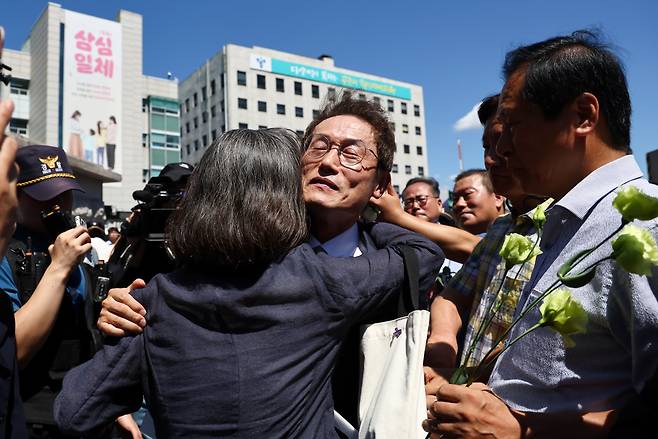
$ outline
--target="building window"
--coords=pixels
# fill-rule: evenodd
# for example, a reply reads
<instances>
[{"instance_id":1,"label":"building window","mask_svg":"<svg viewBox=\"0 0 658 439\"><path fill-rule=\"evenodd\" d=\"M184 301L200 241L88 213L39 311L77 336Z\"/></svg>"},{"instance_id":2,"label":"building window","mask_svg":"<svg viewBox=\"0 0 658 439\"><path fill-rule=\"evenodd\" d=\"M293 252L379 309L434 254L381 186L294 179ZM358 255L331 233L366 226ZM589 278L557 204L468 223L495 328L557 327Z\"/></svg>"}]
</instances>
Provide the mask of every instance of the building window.
<instances>
[{"instance_id":1,"label":"building window","mask_svg":"<svg viewBox=\"0 0 658 439\"><path fill-rule=\"evenodd\" d=\"M143 133L142 136L142 145L144 148L147 147L148 143L148 135L147 133Z\"/></svg>"},{"instance_id":2,"label":"building window","mask_svg":"<svg viewBox=\"0 0 658 439\"><path fill-rule=\"evenodd\" d=\"M190 111L190 104L189 99L188 97L185 101L185 111L188 112Z\"/></svg>"},{"instance_id":3,"label":"building window","mask_svg":"<svg viewBox=\"0 0 658 439\"><path fill-rule=\"evenodd\" d=\"M284 79L282 78L276 78L276 91L279 92L283 92L285 91L284 84Z\"/></svg>"},{"instance_id":4,"label":"building window","mask_svg":"<svg viewBox=\"0 0 658 439\"><path fill-rule=\"evenodd\" d=\"M211 96L216 94L216 82L213 78L210 83L211 92Z\"/></svg>"},{"instance_id":5,"label":"building window","mask_svg":"<svg viewBox=\"0 0 658 439\"><path fill-rule=\"evenodd\" d=\"M373 102L377 104L377 105L381 107L381 99L378 97L373 97Z\"/></svg>"},{"instance_id":6,"label":"building window","mask_svg":"<svg viewBox=\"0 0 658 439\"><path fill-rule=\"evenodd\" d=\"M202 100L205 102L207 99L207 88L208 87L204 86L202 88Z\"/></svg>"},{"instance_id":7,"label":"building window","mask_svg":"<svg viewBox=\"0 0 658 439\"><path fill-rule=\"evenodd\" d=\"M328 88L327 95L329 100L331 101L335 101L336 97L336 92L335 88Z\"/></svg>"},{"instance_id":8,"label":"building window","mask_svg":"<svg viewBox=\"0 0 658 439\"><path fill-rule=\"evenodd\" d=\"M196 91L193 95L193 101L194 107L197 107L198 103L198 97Z\"/></svg>"},{"instance_id":9,"label":"building window","mask_svg":"<svg viewBox=\"0 0 658 439\"><path fill-rule=\"evenodd\" d=\"M404 153L409 154L410 152L410 146L407 144L405 144L403 149Z\"/></svg>"},{"instance_id":10,"label":"building window","mask_svg":"<svg viewBox=\"0 0 658 439\"><path fill-rule=\"evenodd\" d=\"M411 166L409 165L405 165L405 174L410 175L411 173Z\"/></svg>"},{"instance_id":11,"label":"building window","mask_svg":"<svg viewBox=\"0 0 658 439\"><path fill-rule=\"evenodd\" d=\"M423 151L422 146L417 146L416 151L417 151L417 155L423 155Z\"/></svg>"},{"instance_id":12,"label":"building window","mask_svg":"<svg viewBox=\"0 0 658 439\"><path fill-rule=\"evenodd\" d=\"M260 130L269 128L265 125L259 125L258 128Z\"/></svg>"},{"instance_id":13,"label":"building window","mask_svg":"<svg viewBox=\"0 0 658 439\"><path fill-rule=\"evenodd\" d=\"M320 113L320 111L318 110L314 110L312 111L313 117L313 119L317 119Z\"/></svg>"},{"instance_id":14,"label":"building window","mask_svg":"<svg viewBox=\"0 0 658 439\"><path fill-rule=\"evenodd\" d=\"M186 133L188 133L189 135L190 131L190 127L189 122L186 122L185 127L186 125Z\"/></svg>"},{"instance_id":15,"label":"building window","mask_svg":"<svg viewBox=\"0 0 658 439\"><path fill-rule=\"evenodd\" d=\"M21 79L16 78L12 78L9 85L10 89L10 94L12 94L24 96L28 96L29 81Z\"/></svg>"},{"instance_id":16,"label":"building window","mask_svg":"<svg viewBox=\"0 0 658 439\"><path fill-rule=\"evenodd\" d=\"M391 172L393 173L397 173L398 171L398 166L397 164L393 164L392 167Z\"/></svg>"},{"instance_id":17,"label":"building window","mask_svg":"<svg viewBox=\"0 0 658 439\"><path fill-rule=\"evenodd\" d=\"M214 129L212 131L212 141L214 141L217 137L217 131L218 130Z\"/></svg>"},{"instance_id":18,"label":"building window","mask_svg":"<svg viewBox=\"0 0 658 439\"><path fill-rule=\"evenodd\" d=\"M225 112L224 100L222 99L220 102L220 108L222 112Z\"/></svg>"},{"instance_id":19,"label":"building window","mask_svg":"<svg viewBox=\"0 0 658 439\"><path fill-rule=\"evenodd\" d=\"M266 80L264 75L257 74L257 88L262 89L266 89Z\"/></svg>"},{"instance_id":20,"label":"building window","mask_svg":"<svg viewBox=\"0 0 658 439\"><path fill-rule=\"evenodd\" d=\"M242 86L246 86L247 85L247 81L246 72L242 71L237 71L237 84Z\"/></svg>"},{"instance_id":21,"label":"building window","mask_svg":"<svg viewBox=\"0 0 658 439\"><path fill-rule=\"evenodd\" d=\"M389 99L388 101L387 99L388 107L388 111L390 112L394 112L394 101Z\"/></svg>"},{"instance_id":22,"label":"building window","mask_svg":"<svg viewBox=\"0 0 658 439\"><path fill-rule=\"evenodd\" d=\"M216 117L216 106L212 105L214 106L211 106L211 117Z\"/></svg>"},{"instance_id":23,"label":"building window","mask_svg":"<svg viewBox=\"0 0 658 439\"><path fill-rule=\"evenodd\" d=\"M203 147L207 147L208 143L208 139L207 135L203 135L202 139L203 143Z\"/></svg>"},{"instance_id":24,"label":"building window","mask_svg":"<svg viewBox=\"0 0 658 439\"><path fill-rule=\"evenodd\" d=\"M225 125L222 125L221 128L221 133L222 133L226 132L226 128Z\"/></svg>"},{"instance_id":25,"label":"building window","mask_svg":"<svg viewBox=\"0 0 658 439\"><path fill-rule=\"evenodd\" d=\"M245 98L238 98L238 108L243 109L247 109L247 99Z\"/></svg>"},{"instance_id":26,"label":"building window","mask_svg":"<svg viewBox=\"0 0 658 439\"><path fill-rule=\"evenodd\" d=\"M296 132L297 136L301 139L302 137L303 139L304 131L300 130L296 130Z\"/></svg>"},{"instance_id":27,"label":"building window","mask_svg":"<svg viewBox=\"0 0 658 439\"><path fill-rule=\"evenodd\" d=\"M414 115L416 116L420 116L420 109L419 105L414 105Z\"/></svg>"},{"instance_id":28,"label":"building window","mask_svg":"<svg viewBox=\"0 0 658 439\"><path fill-rule=\"evenodd\" d=\"M294 91L295 95L302 95L302 83L298 81L295 81L294 84Z\"/></svg>"},{"instance_id":29,"label":"building window","mask_svg":"<svg viewBox=\"0 0 658 439\"><path fill-rule=\"evenodd\" d=\"M303 116L303 108L301 107L295 107L295 113L296 117L298 117L302 118Z\"/></svg>"},{"instance_id":30,"label":"building window","mask_svg":"<svg viewBox=\"0 0 658 439\"><path fill-rule=\"evenodd\" d=\"M402 132L405 133L409 133L409 128L407 124L403 124L402 127Z\"/></svg>"},{"instance_id":31,"label":"building window","mask_svg":"<svg viewBox=\"0 0 658 439\"><path fill-rule=\"evenodd\" d=\"M277 104L277 114L284 115L286 114L285 107L285 105L283 104Z\"/></svg>"},{"instance_id":32,"label":"building window","mask_svg":"<svg viewBox=\"0 0 658 439\"><path fill-rule=\"evenodd\" d=\"M394 122L389 122L389 125L392 131L395 132L396 126Z\"/></svg>"},{"instance_id":33,"label":"building window","mask_svg":"<svg viewBox=\"0 0 658 439\"><path fill-rule=\"evenodd\" d=\"M422 177L423 175L424 177L424 167L420 166L418 168L418 175Z\"/></svg>"},{"instance_id":34,"label":"building window","mask_svg":"<svg viewBox=\"0 0 658 439\"><path fill-rule=\"evenodd\" d=\"M208 115L207 111L203 111L202 114L202 121L203 123L207 123Z\"/></svg>"},{"instance_id":35,"label":"building window","mask_svg":"<svg viewBox=\"0 0 658 439\"><path fill-rule=\"evenodd\" d=\"M313 85L311 86L312 90L312 98L319 98L319 86L317 85Z\"/></svg>"},{"instance_id":36,"label":"building window","mask_svg":"<svg viewBox=\"0 0 658 439\"><path fill-rule=\"evenodd\" d=\"M364 100L366 100L366 95L362 93L359 93L358 95L359 99Z\"/></svg>"},{"instance_id":37,"label":"building window","mask_svg":"<svg viewBox=\"0 0 658 439\"><path fill-rule=\"evenodd\" d=\"M199 147L199 141L198 139L194 141L194 147L195 151L198 151Z\"/></svg>"},{"instance_id":38,"label":"building window","mask_svg":"<svg viewBox=\"0 0 658 439\"><path fill-rule=\"evenodd\" d=\"M415 134L417 135L421 135L421 127L417 126L415 128Z\"/></svg>"},{"instance_id":39,"label":"building window","mask_svg":"<svg viewBox=\"0 0 658 439\"><path fill-rule=\"evenodd\" d=\"M407 103L403 102L401 102L401 113L403 114L407 114Z\"/></svg>"},{"instance_id":40,"label":"building window","mask_svg":"<svg viewBox=\"0 0 658 439\"><path fill-rule=\"evenodd\" d=\"M401 193L400 192L400 188L399 185L394 185L394 189L397 194Z\"/></svg>"},{"instance_id":41,"label":"building window","mask_svg":"<svg viewBox=\"0 0 658 439\"><path fill-rule=\"evenodd\" d=\"M190 151L190 144L187 144L186 147L186 155L188 155L189 156L191 152Z\"/></svg>"},{"instance_id":42,"label":"building window","mask_svg":"<svg viewBox=\"0 0 658 439\"><path fill-rule=\"evenodd\" d=\"M198 118L196 117L194 117L193 122L194 128L197 129L198 127Z\"/></svg>"},{"instance_id":43,"label":"building window","mask_svg":"<svg viewBox=\"0 0 658 439\"><path fill-rule=\"evenodd\" d=\"M239 129L248 129L248 124L246 123L239 123Z\"/></svg>"},{"instance_id":44,"label":"building window","mask_svg":"<svg viewBox=\"0 0 658 439\"><path fill-rule=\"evenodd\" d=\"M267 103L264 101L258 101L258 111L261 112L266 112L267 110Z\"/></svg>"},{"instance_id":45,"label":"building window","mask_svg":"<svg viewBox=\"0 0 658 439\"><path fill-rule=\"evenodd\" d=\"M145 169L143 169L142 174L142 182L145 183L148 181L149 177L149 170Z\"/></svg>"}]
</instances>

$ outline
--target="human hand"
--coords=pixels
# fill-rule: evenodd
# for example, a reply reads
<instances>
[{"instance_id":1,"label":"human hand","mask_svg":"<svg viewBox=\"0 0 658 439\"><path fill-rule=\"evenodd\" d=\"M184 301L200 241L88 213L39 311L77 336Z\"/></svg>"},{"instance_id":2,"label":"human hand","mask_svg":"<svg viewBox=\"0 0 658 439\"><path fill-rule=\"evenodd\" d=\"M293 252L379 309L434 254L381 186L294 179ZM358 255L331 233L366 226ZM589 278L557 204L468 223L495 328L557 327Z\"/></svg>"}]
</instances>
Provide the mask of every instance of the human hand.
<instances>
[{"instance_id":1,"label":"human hand","mask_svg":"<svg viewBox=\"0 0 658 439\"><path fill-rule=\"evenodd\" d=\"M107 335L121 337L129 334L137 334L142 332L142 328L146 326L146 321L144 317L147 314L145 308L134 298L130 294L131 290L144 288L146 284L142 279L135 279L128 288L114 288L109 290L107 298L103 300L100 315L97 321L97 326L100 331Z\"/></svg>"},{"instance_id":2,"label":"human hand","mask_svg":"<svg viewBox=\"0 0 658 439\"><path fill-rule=\"evenodd\" d=\"M441 386L448 383L451 376L454 371L452 368L441 368L439 369L425 366L423 367L427 410L429 410L432 404L437 401L436 393Z\"/></svg>"},{"instance_id":3,"label":"human hand","mask_svg":"<svg viewBox=\"0 0 658 439\"><path fill-rule=\"evenodd\" d=\"M127 414L119 417L116 421L122 438L141 439L142 435L140 430L134 419L131 414Z\"/></svg>"},{"instance_id":4,"label":"human hand","mask_svg":"<svg viewBox=\"0 0 658 439\"><path fill-rule=\"evenodd\" d=\"M423 422L423 427L426 431L436 434L440 437L480 438L517 439L522 437L522 430L518 420L511 410L504 402L494 395L489 387L481 383L475 383L469 387L460 385L444 384L437 391L437 401L433 403L430 409L429 418Z\"/></svg>"},{"instance_id":5,"label":"human hand","mask_svg":"<svg viewBox=\"0 0 658 439\"><path fill-rule=\"evenodd\" d=\"M386 190L380 198L371 197L369 203L379 208L381 212L378 219L388 222L395 223L396 218L400 215L404 214L399 198L393 187L392 183L389 183Z\"/></svg>"},{"instance_id":6,"label":"human hand","mask_svg":"<svg viewBox=\"0 0 658 439\"><path fill-rule=\"evenodd\" d=\"M50 245L48 249L52 260L51 265L55 270L59 269L64 271L68 275L73 268L81 262L85 255L91 248L91 239L85 227L81 226L77 226L58 235L54 244Z\"/></svg>"}]
</instances>

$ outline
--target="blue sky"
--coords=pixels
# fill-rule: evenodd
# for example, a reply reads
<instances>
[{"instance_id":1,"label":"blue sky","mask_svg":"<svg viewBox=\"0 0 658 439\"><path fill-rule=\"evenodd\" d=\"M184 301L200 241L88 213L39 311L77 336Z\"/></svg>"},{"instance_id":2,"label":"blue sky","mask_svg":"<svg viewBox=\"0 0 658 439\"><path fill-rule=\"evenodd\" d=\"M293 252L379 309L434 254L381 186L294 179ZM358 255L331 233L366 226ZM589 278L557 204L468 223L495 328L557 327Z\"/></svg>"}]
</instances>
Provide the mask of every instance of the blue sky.
<instances>
[{"instance_id":1,"label":"blue sky","mask_svg":"<svg viewBox=\"0 0 658 439\"><path fill-rule=\"evenodd\" d=\"M454 124L484 96L497 92L502 85L500 67L506 52L518 45L583 28L597 27L615 47L625 65L633 104L632 146L642 168L646 170L645 153L658 148L658 2L594 0L541 2L533 0L439 2L339 0L328 2L293 1L147 1L79 0L59 2L65 8L110 19L122 8L144 15L144 70L146 74L164 77L169 70L182 80L224 44L257 45L313 57L325 53L333 55L337 66L389 77L422 85L424 93L430 172L445 187L452 185L450 178L458 172L456 138L462 139L465 168L482 167L481 129L455 132ZM0 19L7 32L6 47L18 50L47 2L41 0L6 1Z\"/></svg>"}]
</instances>

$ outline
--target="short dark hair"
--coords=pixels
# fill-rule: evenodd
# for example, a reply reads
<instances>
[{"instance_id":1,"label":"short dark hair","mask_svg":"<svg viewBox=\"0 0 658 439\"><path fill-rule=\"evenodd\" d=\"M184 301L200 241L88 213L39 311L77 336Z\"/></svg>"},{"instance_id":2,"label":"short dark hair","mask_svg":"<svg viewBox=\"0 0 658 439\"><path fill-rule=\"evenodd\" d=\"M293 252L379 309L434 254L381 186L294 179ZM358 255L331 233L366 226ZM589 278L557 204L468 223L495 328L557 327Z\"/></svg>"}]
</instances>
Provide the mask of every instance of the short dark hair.
<instances>
[{"instance_id":1,"label":"short dark hair","mask_svg":"<svg viewBox=\"0 0 658 439\"><path fill-rule=\"evenodd\" d=\"M480 175L483 186L491 193L494 193L494 189L488 172L484 169L469 169L458 174L455 178L455 183L460 180L469 177L476 175Z\"/></svg>"},{"instance_id":2,"label":"short dark hair","mask_svg":"<svg viewBox=\"0 0 658 439\"><path fill-rule=\"evenodd\" d=\"M500 94L496 94L487 97L482 101L478 109L478 117L480 122L483 126L496 114L498 106L499 98Z\"/></svg>"},{"instance_id":3,"label":"short dark hair","mask_svg":"<svg viewBox=\"0 0 658 439\"><path fill-rule=\"evenodd\" d=\"M276 128L257 130L240 129L226 132L211 144L190 176L185 195L178 209L173 213L167 230L173 253L182 264L204 270L220 268L240 269L267 264L281 257L308 238L308 226L301 182L301 144L295 133L287 129Z\"/></svg>"},{"instance_id":4,"label":"short dark hair","mask_svg":"<svg viewBox=\"0 0 658 439\"><path fill-rule=\"evenodd\" d=\"M521 93L522 98L539 106L547 119L554 119L567 104L581 94L587 92L591 93L598 99L601 113L607 124L613 148L623 151L629 151L630 143L631 105L623 65L607 46L601 42L596 31L581 30L566 36L559 36L527 46L522 46L508 53L505 58L503 73L506 80L516 71L527 66L524 86Z\"/></svg>"},{"instance_id":5,"label":"short dark hair","mask_svg":"<svg viewBox=\"0 0 658 439\"><path fill-rule=\"evenodd\" d=\"M328 101L318 115L309 125L306 129L303 138L303 145L306 145L313 133L316 126L323 121L332 117L343 115L351 115L360 118L372 126L377 147L378 163L378 168L390 172L393 162L393 158L395 151L395 136L386 115L380 105L375 102L362 99L354 99L351 92L347 91L343 91L339 99L334 101Z\"/></svg>"},{"instance_id":6,"label":"short dark hair","mask_svg":"<svg viewBox=\"0 0 658 439\"><path fill-rule=\"evenodd\" d=\"M110 227L108 230L108 234L109 234L114 231L115 232L120 233L118 228L116 227Z\"/></svg>"},{"instance_id":7,"label":"short dark hair","mask_svg":"<svg viewBox=\"0 0 658 439\"><path fill-rule=\"evenodd\" d=\"M426 184L432 188L432 194L436 197L440 196L439 184L437 180L431 177L416 177L408 180L402 193L410 186L417 183L421 183Z\"/></svg>"}]
</instances>

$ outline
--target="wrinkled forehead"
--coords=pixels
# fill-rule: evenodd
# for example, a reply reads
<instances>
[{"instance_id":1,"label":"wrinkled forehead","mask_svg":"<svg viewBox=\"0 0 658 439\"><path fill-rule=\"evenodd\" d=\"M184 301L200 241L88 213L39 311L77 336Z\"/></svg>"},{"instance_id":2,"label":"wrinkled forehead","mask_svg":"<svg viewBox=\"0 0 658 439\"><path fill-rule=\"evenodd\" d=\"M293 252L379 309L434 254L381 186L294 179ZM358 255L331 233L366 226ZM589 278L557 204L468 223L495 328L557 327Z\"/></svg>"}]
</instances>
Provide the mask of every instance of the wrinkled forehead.
<instances>
[{"instance_id":1,"label":"wrinkled forehead","mask_svg":"<svg viewBox=\"0 0 658 439\"><path fill-rule=\"evenodd\" d=\"M480 190L484 187L483 182L483 178L482 174L473 174L456 181L455 183L453 193L461 192L466 191L470 189Z\"/></svg>"},{"instance_id":2,"label":"wrinkled forehead","mask_svg":"<svg viewBox=\"0 0 658 439\"><path fill-rule=\"evenodd\" d=\"M419 182L411 185L404 189L402 194L403 198L406 197L424 195L433 195L433 189L428 183Z\"/></svg>"},{"instance_id":3,"label":"wrinkled forehead","mask_svg":"<svg viewBox=\"0 0 658 439\"><path fill-rule=\"evenodd\" d=\"M525 75L526 69L519 69L511 74L504 85L500 95L497 117L504 117L506 112L511 107L517 105L521 97L521 93L525 83Z\"/></svg>"},{"instance_id":4,"label":"wrinkled forehead","mask_svg":"<svg viewBox=\"0 0 658 439\"><path fill-rule=\"evenodd\" d=\"M328 118L318 124L313 131L313 134L321 134L339 141L347 139L358 140L374 145L375 143L375 131L372 125L359 117L351 115L341 115Z\"/></svg>"}]
</instances>

